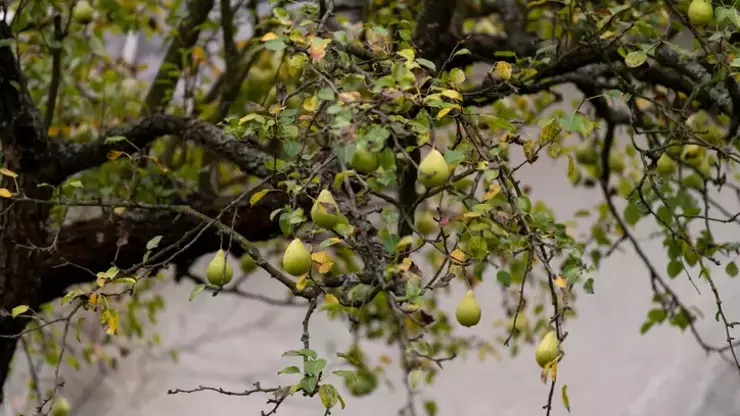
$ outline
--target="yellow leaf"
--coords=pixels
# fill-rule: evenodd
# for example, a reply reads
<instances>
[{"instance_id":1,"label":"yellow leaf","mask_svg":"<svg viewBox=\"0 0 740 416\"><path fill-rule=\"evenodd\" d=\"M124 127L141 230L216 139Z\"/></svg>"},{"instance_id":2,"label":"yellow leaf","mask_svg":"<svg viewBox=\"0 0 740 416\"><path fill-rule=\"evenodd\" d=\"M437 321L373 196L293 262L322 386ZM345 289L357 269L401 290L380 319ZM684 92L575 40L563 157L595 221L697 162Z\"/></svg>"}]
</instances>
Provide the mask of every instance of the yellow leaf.
<instances>
[{"instance_id":1,"label":"yellow leaf","mask_svg":"<svg viewBox=\"0 0 740 416\"><path fill-rule=\"evenodd\" d=\"M308 112L314 112L317 110L319 101L316 95L313 95L313 96L306 98L303 103L303 109Z\"/></svg>"},{"instance_id":2,"label":"yellow leaf","mask_svg":"<svg viewBox=\"0 0 740 416\"><path fill-rule=\"evenodd\" d=\"M468 211L470 212L466 212L463 216L463 218L476 218L482 216L482 214L481 212L473 211Z\"/></svg>"},{"instance_id":3,"label":"yellow leaf","mask_svg":"<svg viewBox=\"0 0 740 416\"><path fill-rule=\"evenodd\" d=\"M324 274L329 273L331 270L334 264L332 261L330 261L320 265L319 269L319 273Z\"/></svg>"},{"instance_id":4,"label":"yellow leaf","mask_svg":"<svg viewBox=\"0 0 740 416\"><path fill-rule=\"evenodd\" d=\"M306 287L308 283L308 279L307 274L303 274L297 281L296 284L296 288L298 291L302 291Z\"/></svg>"},{"instance_id":5,"label":"yellow leaf","mask_svg":"<svg viewBox=\"0 0 740 416\"><path fill-rule=\"evenodd\" d=\"M573 159L571 155L567 155L568 161L568 165L567 174L569 178L573 173L574 169L574 163Z\"/></svg>"},{"instance_id":6,"label":"yellow leaf","mask_svg":"<svg viewBox=\"0 0 740 416\"><path fill-rule=\"evenodd\" d=\"M565 288L567 285L567 281L562 276L558 276L555 281L555 285L561 288Z\"/></svg>"},{"instance_id":7,"label":"yellow leaf","mask_svg":"<svg viewBox=\"0 0 740 416\"><path fill-rule=\"evenodd\" d=\"M199 46L195 46L192 51L193 59L194 62L203 62L207 60L206 52L203 48Z\"/></svg>"},{"instance_id":8,"label":"yellow leaf","mask_svg":"<svg viewBox=\"0 0 740 416\"><path fill-rule=\"evenodd\" d=\"M391 358L388 355L384 354L379 357L379 361L384 364L386 365L390 365L392 362Z\"/></svg>"},{"instance_id":9,"label":"yellow leaf","mask_svg":"<svg viewBox=\"0 0 740 416\"><path fill-rule=\"evenodd\" d=\"M467 256L463 251L458 248L457 248L450 254L453 259L454 260L460 263L464 262L467 258Z\"/></svg>"},{"instance_id":10,"label":"yellow leaf","mask_svg":"<svg viewBox=\"0 0 740 416\"><path fill-rule=\"evenodd\" d=\"M395 248L398 250L402 249L412 244L413 242L413 236L411 235L407 235L400 239Z\"/></svg>"},{"instance_id":11,"label":"yellow leaf","mask_svg":"<svg viewBox=\"0 0 740 416\"><path fill-rule=\"evenodd\" d=\"M262 42L266 42L272 40L278 39L278 37L275 33L271 32L269 32L265 34L261 39Z\"/></svg>"},{"instance_id":12,"label":"yellow leaf","mask_svg":"<svg viewBox=\"0 0 740 416\"><path fill-rule=\"evenodd\" d=\"M312 260L317 263L322 264L328 261L332 261L328 254L324 249L323 251L321 251L315 252L311 254Z\"/></svg>"},{"instance_id":13,"label":"yellow leaf","mask_svg":"<svg viewBox=\"0 0 740 416\"><path fill-rule=\"evenodd\" d=\"M92 293L89 297L88 302L90 305L94 306L98 304L100 300L100 296L96 293Z\"/></svg>"},{"instance_id":14,"label":"yellow leaf","mask_svg":"<svg viewBox=\"0 0 740 416\"><path fill-rule=\"evenodd\" d=\"M496 62L495 68L496 74L503 79L507 81L511 79L512 71L511 65L507 62L503 61Z\"/></svg>"},{"instance_id":15,"label":"yellow leaf","mask_svg":"<svg viewBox=\"0 0 740 416\"><path fill-rule=\"evenodd\" d=\"M399 266L399 269L403 271L407 271L413 263L411 259L409 257L405 257L407 258L404 258Z\"/></svg>"},{"instance_id":16,"label":"yellow leaf","mask_svg":"<svg viewBox=\"0 0 740 416\"><path fill-rule=\"evenodd\" d=\"M57 127L50 127L48 130L48 135L51 136L56 136L59 134L59 130L61 130Z\"/></svg>"},{"instance_id":17,"label":"yellow leaf","mask_svg":"<svg viewBox=\"0 0 740 416\"><path fill-rule=\"evenodd\" d=\"M12 194L8 189L4 188L0 188L0 197L7 198L13 197L12 196Z\"/></svg>"},{"instance_id":18,"label":"yellow leaf","mask_svg":"<svg viewBox=\"0 0 740 416\"><path fill-rule=\"evenodd\" d=\"M330 305L338 304L339 302L335 295L331 294L327 294L325 297L325 304Z\"/></svg>"},{"instance_id":19,"label":"yellow leaf","mask_svg":"<svg viewBox=\"0 0 740 416\"><path fill-rule=\"evenodd\" d=\"M122 214L126 211L126 207L117 207L112 211L117 215L124 215Z\"/></svg>"},{"instance_id":20,"label":"yellow leaf","mask_svg":"<svg viewBox=\"0 0 740 416\"><path fill-rule=\"evenodd\" d=\"M125 153L124 152L115 150L112 150L108 152L107 156L108 160L115 160Z\"/></svg>"},{"instance_id":21,"label":"yellow leaf","mask_svg":"<svg viewBox=\"0 0 740 416\"><path fill-rule=\"evenodd\" d=\"M454 106L451 106L444 108L439 111L436 117L437 120L439 120L446 116L449 113L456 107Z\"/></svg>"},{"instance_id":22,"label":"yellow leaf","mask_svg":"<svg viewBox=\"0 0 740 416\"><path fill-rule=\"evenodd\" d=\"M17 174L5 168L0 168L0 174L11 177L12 178L16 178L17 176Z\"/></svg>"},{"instance_id":23,"label":"yellow leaf","mask_svg":"<svg viewBox=\"0 0 740 416\"><path fill-rule=\"evenodd\" d=\"M462 101L462 96L458 91L450 89L441 92L442 95L447 97L458 101Z\"/></svg>"},{"instance_id":24,"label":"yellow leaf","mask_svg":"<svg viewBox=\"0 0 740 416\"><path fill-rule=\"evenodd\" d=\"M249 202L250 202L250 206L252 206L259 202L270 190L266 188L256 193L251 196Z\"/></svg>"},{"instance_id":25,"label":"yellow leaf","mask_svg":"<svg viewBox=\"0 0 740 416\"><path fill-rule=\"evenodd\" d=\"M556 380L557 374L557 359L556 361L552 363L551 370L551 377L553 382L557 381Z\"/></svg>"},{"instance_id":26,"label":"yellow leaf","mask_svg":"<svg viewBox=\"0 0 740 416\"><path fill-rule=\"evenodd\" d=\"M490 185L489 189L483 196L483 201L487 201L494 198L500 191L501 189L500 185L496 184L491 184L493 185Z\"/></svg>"},{"instance_id":27,"label":"yellow leaf","mask_svg":"<svg viewBox=\"0 0 740 416\"><path fill-rule=\"evenodd\" d=\"M102 316L104 320L106 325L107 325L106 334L111 335L116 335L118 328L118 312L114 310L105 310Z\"/></svg>"}]
</instances>

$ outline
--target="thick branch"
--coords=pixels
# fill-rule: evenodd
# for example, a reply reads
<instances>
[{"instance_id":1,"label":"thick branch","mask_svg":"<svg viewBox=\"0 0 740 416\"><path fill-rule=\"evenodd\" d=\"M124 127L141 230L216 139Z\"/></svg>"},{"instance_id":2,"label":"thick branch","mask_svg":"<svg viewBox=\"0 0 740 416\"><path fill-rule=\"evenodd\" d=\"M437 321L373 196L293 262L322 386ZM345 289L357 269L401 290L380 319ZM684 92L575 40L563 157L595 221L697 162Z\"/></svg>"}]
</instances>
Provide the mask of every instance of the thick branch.
<instances>
[{"instance_id":1,"label":"thick branch","mask_svg":"<svg viewBox=\"0 0 740 416\"><path fill-rule=\"evenodd\" d=\"M229 159L246 173L264 178L272 173L265 166L271 157L248 146L246 142L240 140L233 136L225 134L221 129L207 122L187 117L161 114L153 115L112 129L104 134L104 139L83 144L71 143L64 145L60 150L60 172L53 182L58 184L71 175L83 170L98 166L106 161L108 153L114 150L132 153L156 139L166 135L175 135L184 140L191 140ZM110 141L114 137L125 137L126 140Z\"/></svg>"}]
</instances>

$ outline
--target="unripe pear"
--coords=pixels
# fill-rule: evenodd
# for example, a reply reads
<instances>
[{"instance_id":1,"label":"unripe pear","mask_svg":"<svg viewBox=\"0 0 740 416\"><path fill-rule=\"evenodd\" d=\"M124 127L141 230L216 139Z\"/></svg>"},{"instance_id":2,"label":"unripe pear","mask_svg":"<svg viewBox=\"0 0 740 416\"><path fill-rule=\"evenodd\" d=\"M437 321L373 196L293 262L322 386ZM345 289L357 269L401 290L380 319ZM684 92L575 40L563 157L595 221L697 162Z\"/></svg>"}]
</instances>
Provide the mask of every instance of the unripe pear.
<instances>
[{"instance_id":1,"label":"unripe pear","mask_svg":"<svg viewBox=\"0 0 740 416\"><path fill-rule=\"evenodd\" d=\"M206 271L206 276L209 283L218 286L227 284L232 280L233 274L233 269L226 259L225 253L221 248L208 265Z\"/></svg>"},{"instance_id":2,"label":"unripe pear","mask_svg":"<svg viewBox=\"0 0 740 416\"><path fill-rule=\"evenodd\" d=\"M609 161L608 161L611 171L618 173L623 173L626 167L625 160L626 155L622 152L612 151L609 156Z\"/></svg>"},{"instance_id":3,"label":"unripe pear","mask_svg":"<svg viewBox=\"0 0 740 416\"><path fill-rule=\"evenodd\" d=\"M250 273L256 269L257 268L257 264L255 260L247 253L246 253L240 257L240 266L243 272L246 273Z\"/></svg>"},{"instance_id":4,"label":"unripe pear","mask_svg":"<svg viewBox=\"0 0 740 416\"><path fill-rule=\"evenodd\" d=\"M379 165L379 160L377 155L369 150L365 144L358 144L351 159L350 164L356 171L365 174L371 173L378 169Z\"/></svg>"},{"instance_id":5,"label":"unripe pear","mask_svg":"<svg viewBox=\"0 0 740 416\"><path fill-rule=\"evenodd\" d=\"M713 18L713 8L711 0L693 0L690 5L688 11L689 19L691 23L696 26L702 26L707 24L711 22Z\"/></svg>"},{"instance_id":6,"label":"unripe pear","mask_svg":"<svg viewBox=\"0 0 740 416\"><path fill-rule=\"evenodd\" d=\"M426 157L420 162L418 170L418 180L428 189L444 185L450 175L449 168L442 154L437 149L432 149Z\"/></svg>"},{"instance_id":7,"label":"unripe pear","mask_svg":"<svg viewBox=\"0 0 740 416\"><path fill-rule=\"evenodd\" d=\"M598 153L591 143L584 143L577 149L576 154L576 160L580 163L586 165L592 165L597 163L599 157Z\"/></svg>"},{"instance_id":8,"label":"unripe pear","mask_svg":"<svg viewBox=\"0 0 740 416\"><path fill-rule=\"evenodd\" d=\"M312 263L311 255L309 251L300 239L295 238L288 246L284 252L282 264L285 271L294 276L300 276L306 273L311 269Z\"/></svg>"},{"instance_id":9,"label":"unripe pear","mask_svg":"<svg viewBox=\"0 0 740 416\"><path fill-rule=\"evenodd\" d=\"M479 305L472 290L469 290L463 297L458 304L456 310L456 320L462 325L466 327L477 325L481 318L481 310Z\"/></svg>"},{"instance_id":10,"label":"unripe pear","mask_svg":"<svg viewBox=\"0 0 740 416\"><path fill-rule=\"evenodd\" d=\"M685 147L683 152L682 157L689 165L699 168L704 160L705 152L701 146L692 144Z\"/></svg>"},{"instance_id":11,"label":"unripe pear","mask_svg":"<svg viewBox=\"0 0 740 416\"><path fill-rule=\"evenodd\" d=\"M330 230L339 222L339 209L337 204L329 190L324 189L320 193L315 201L311 211L311 218L314 223L322 227Z\"/></svg>"},{"instance_id":12,"label":"unripe pear","mask_svg":"<svg viewBox=\"0 0 740 416\"><path fill-rule=\"evenodd\" d=\"M424 211L417 219L415 225L419 232L426 236L434 232L437 227L437 223L434 219L433 214L428 211Z\"/></svg>"},{"instance_id":13,"label":"unripe pear","mask_svg":"<svg viewBox=\"0 0 740 416\"><path fill-rule=\"evenodd\" d=\"M56 401L52 410L51 416L67 416L71 409L70 403L68 401L65 397L59 397Z\"/></svg>"},{"instance_id":14,"label":"unripe pear","mask_svg":"<svg viewBox=\"0 0 740 416\"><path fill-rule=\"evenodd\" d=\"M92 19L94 10L90 4L87 0L79 0L76 4L73 10L73 17L77 22L85 24L89 23Z\"/></svg>"},{"instance_id":15,"label":"unripe pear","mask_svg":"<svg viewBox=\"0 0 740 416\"><path fill-rule=\"evenodd\" d=\"M676 162L666 153L663 153L658 160L656 168L657 172L663 176L669 176L676 172L677 166Z\"/></svg>"},{"instance_id":16,"label":"unripe pear","mask_svg":"<svg viewBox=\"0 0 740 416\"><path fill-rule=\"evenodd\" d=\"M514 329L516 329L517 333L522 334L526 333L529 329L529 320L526 315L520 313L516 318L516 323L514 323L514 317L510 318L507 324L507 332L513 332Z\"/></svg>"},{"instance_id":17,"label":"unripe pear","mask_svg":"<svg viewBox=\"0 0 740 416\"><path fill-rule=\"evenodd\" d=\"M539 366L543 368L549 363L555 360L559 354L559 342L556 331L549 331L542 339L536 349L536 360Z\"/></svg>"}]
</instances>

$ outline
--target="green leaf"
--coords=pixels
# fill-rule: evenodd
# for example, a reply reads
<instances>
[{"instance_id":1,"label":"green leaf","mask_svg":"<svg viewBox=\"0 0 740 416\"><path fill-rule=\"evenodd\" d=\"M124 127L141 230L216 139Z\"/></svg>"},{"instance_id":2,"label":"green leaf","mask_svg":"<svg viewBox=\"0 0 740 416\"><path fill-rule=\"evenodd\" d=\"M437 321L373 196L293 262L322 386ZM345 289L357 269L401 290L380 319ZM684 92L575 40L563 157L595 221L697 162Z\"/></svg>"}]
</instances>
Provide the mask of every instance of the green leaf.
<instances>
[{"instance_id":1,"label":"green leaf","mask_svg":"<svg viewBox=\"0 0 740 416\"><path fill-rule=\"evenodd\" d=\"M106 138L104 142L106 144L118 142L127 140L128 139L124 136L113 136Z\"/></svg>"},{"instance_id":2,"label":"green leaf","mask_svg":"<svg viewBox=\"0 0 740 416\"><path fill-rule=\"evenodd\" d=\"M683 270L684 269L683 265L680 261L676 260L673 260L668 263L667 267L667 271L668 275L672 278L674 278L680 274Z\"/></svg>"},{"instance_id":3,"label":"green leaf","mask_svg":"<svg viewBox=\"0 0 740 416\"><path fill-rule=\"evenodd\" d=\"M567 385L564 384L562 387L562 401L564 406L569 413L571 411L569 399L567 392Z\"/></svg>"},{"instance_id":4,"label":"green leaf","mask_svg":"<svg viewBox=\"0 0 740 416\"><path fill-rule=\"evenodd\" d=\"M733 277L737 276L738 272L738 268L735 262L733 262L735 261L728 263L725 268L726 273L731 277Z\"/></svg>"},{"instance_id":5,"label":"green leaf","mask_svg":"<svg viewBox=\"0 0 740 416\"><path fill-rule=\"evenodd\" d=\"M417 58L416 61L419 65L428 69L432 71L432 72L436 72L436 65L432 62L426 59L422 58Z\"/></svg>"},{"instance_id":6,"label":"green leaf","mask_svg":"<svg viewBox=\"0 0 740 416\"><path fill-rule=\"evenodd\" d=\"M453 56L470 55L471 53L468 49L464 48L462 48L454 53Z\"/></svg>"},{"instance_id":7,"label":"green leaf","mask_svg":"<svg viewBox=\"0 0 740 416\"><path fill-rule=\"evenodd\" d=\"M335 99L335 95L332 89L328 87L324 87L326 88L322 88L317 94L317 97L322 100L327 101L334 101Z\"/></svg>"},{"instance_id":8,"label":"green leaf","mask_svg":"<svg viewBox=\"0 0 740 416\"><path fill-rule=\"evenodd\" d=\"M465 154L463 151L457 150L449 150L445 152L444 157L445 161L449 164L456 164L461 162L465 160Z\"/></svg>"},{"instance_id":9,"label":"green leaf","mask_svg":"<svg viewBox=\"0 0 740 416\"><path fill-rule=\"evenodd\" d=\"M318 381L318 377L316 376L304 376L300 383L302 389L308 394L313 394L315 391Z\"/></svg>"},{"instance_id":10,"label":"green leaf","mask_svg":"<svg viewBox=\"0 0 740 416\"><path fill-rule=\"evenodd\" d=\"M283 369L278 372L278 375L285 374L297 374L301 373L300 369L296 366L289 366Z\"/></svg>"},{"instance_id":11,"label":"green leaf","mask_svg":"<svg viewBox=\"0 0 740 416\"><path fill-rule=\"evenodd\" d=\"M288 351L283 354L283 357L298 356L314 359L317 358L317 354L314 350L308 349L302 348L304 349L296 350L292 350Z\"/></svg>"},{"instance_id":12,"label":"green leaf","mask_svg":"<svg viewBox=\"0 0 740 416\"><path fill-rule=\"evenodd\" d=\"M320 359L313 361L308 361L304 363L304 369L305 373L312 375L318 375L326 367L327 361L324 359Z\"/></svg>"},{"instance_id":13,"label":"green leaf","mask_svg":"<svg viewBox=\"0 0 740 416\"><path fill-rule=\"evenodd\" d=\"M147 242L146 247L147 250L152 250L158 246L163 236L159 235L152 238L152 239Z\"/></svg>"},{"instance_id":14,"label":"green leaf","mask_svg":"<svg viewBox=\"0 0 740 416\"><path fill-rule=\"evenodd\" d=\"M436 416L438 413L438 406L436 402L429 400L428 400L423 403L427 416Z\"/></svg>"},{"instance_id":15,"label":"green leaf","mask_svg":"<svg viewBox=\"0 0 740 416\"><path fill-rule=\"evenodd\" d=\"M81 317L77 320L75 332L76 340L81 343L81 329L85 319L84 317Z\"/></svg>"},{"instance_id":16,"label":"green leaf","mask_svg":"<svg viewBox=\"0 0 740 416\"><path fill-rule=\"evenodd\" d=\"M593 283L594 285L594 279L592 278L588 278L584 284L584 286L583 287L585 292L589 294L594 294Z\"/></svg>"},{"instance_id":17,"label":"green leaf","mask_svg":"<svg viewBox=\"0 0 740 416\"><path fill-rule=\"evenodd\" d=\"M197 297L205 288L205 284L199 284L194 287L189 296L189 301L191 301Z\"/></svg>"},{"instance_id":18,"label":"green leaf","mask_svg":"<svg viewBox=\"0 0 740 416\"><path fill-rule=\"evenodd\" d=\"M630 225L634 226L642 217L639 209L635 204L629 203L624 211L624 218L626 222Z\"/></svg>"},{"instance_id":19,"label":"green leaf","mask_svg":"<svg viewBox=\"0 0 740 416\"><path fill-rule=\"evenodd\" d=\"M265 43L265 48L274 51L281 51L285 49L287 45L282 40L278 39L274 39L270 40Z\"/></svg>"},{"instance_id":20,"label":"green leaf","mask_svg":"<svg viewBox=\"0 0 740 416\"><path fill-rule=\"evenodd\" d=\"M497 280L505 286L510 286L512 279L510 273L504 270L499 270L497 274Z\"/></svg>"},{"instance_id":21,"label":"green leaf","mask_svg":"<svg viewBox=\"0 0 740 416\"><path fill-rule=\"evenodd\" d=\"M654 322L662 323L667 317L667 314L665 310L656 308L649 311L647 316L648 316L649 321Z\"/></svg>"},{"instance_id":22,"label":"green leaf","mask_svg":"<svg viewBox=\"0 0 740 416\"><path fill-rule=\"evenodd\" d=\"M414 369L409 373L408 377L409 383L413 389L416 389L420 384L424 376L424 371L420 369Z\"/></svg>"},{"instance_id":23,"label":"green leaf","mask_svg":"<svg viewBox=\"0 0 740 416\"><path fill-rule=\"evenodd\" d=\"M647 54L643 51L633 51L628 54L625 58L625 63L628 67L633 68L637 67L643 64L647 59Z\"/></svg>"},{"instance_id":24,"label":"green leaf","mask_svg":"<svg viewBox=\"0 0 740 416\"><path fill-rule=\"evenodd\" d=\"M21 305L14 307L11 312L12 317L14 318L22 314L30 309L28 305Z\"/></svg>"},{"instance_id":25,"label":"green leaf","mask_svg":"<svg viewBox=\"0 0 740 416\"><path fill-rule=\"evenodd\" d=\"M330 409L335 405L339 398L338 390L332 385L328 384L325 384L320 387L319 391L319 395L322 402L326 409Z\"/></svg>"}]
</instances>

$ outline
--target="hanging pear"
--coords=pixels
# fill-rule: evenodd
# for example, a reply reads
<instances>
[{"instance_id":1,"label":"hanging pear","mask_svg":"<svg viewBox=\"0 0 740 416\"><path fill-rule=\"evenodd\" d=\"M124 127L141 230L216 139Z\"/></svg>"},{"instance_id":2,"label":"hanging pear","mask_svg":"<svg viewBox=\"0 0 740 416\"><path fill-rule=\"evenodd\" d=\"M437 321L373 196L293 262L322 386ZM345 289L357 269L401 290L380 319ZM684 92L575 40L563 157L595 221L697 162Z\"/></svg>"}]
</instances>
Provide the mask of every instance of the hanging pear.
<instances>
[{"instance_id":1,"label":"hanging pear","mask_svg":"<svg viewBox=\"0 0 740 416\"><path fill-rule=\"evenodd\" d=\"M421 162L418 169L418 180L428 189L444 185L449 176L449 168L442 154L437 149L432 149Z\"/></svg>"},{"instance_id":2,"label":"hanging pear","mask_svg":"<svg viewBox=\"0 0 740 416\"><path fill-rule=\"evenodd\" d=\"M691 23L696 26L703 26L711 22L713 17L713 8L711 0L693 0L690 5L688 11L689 19Z\"/></svg>"},{"instance_id":3,"label":"hanging pear","mask_svg":"<svg viewBox=\"0 0 740 416\"><path fill-rule=\"evenodd\" d=\"M469 290L463 297L458 304L456 310L456 320L462 325L466 327L471 327L479 323L481 316L481 310L479 305L472 290Z\"/></svg>"},{"instance_id":4,"label":"hanging pear","mask_svg":"<svg viewBox=\"0 0 740 416\"><path fill-rule=\"evenodd\" d=\"M255 260L247 253L244 253L240 259L240 266L242 270L245 274L251 273L253 271L257 268L257 264Z\"/></svg>"},{"instance_id":5,"label":"hanging pear","mask_svg":"<svg viewBox=\"0 0 740 416\"><path fill-rule=\"evenodd\" d=\"M543 368L549 363L555 360L559 354L559 342L556 331L549 331L542 339L536 349L535 356L538 365Z\"/></svg>"},{"instance_id":6,"label":"hanging pear","mask_svg":"<svg viewBox=\"0 0 740 416\"><path fill-rule=\"evenodd\" d=\"M331 230L339 221L339 209L337 204L329 190L324 189L320 193L315 201L311 211L311 218L314 223L324 228Z\"/></svg>"},{"instance_id":7,"label":"hanging pear","mask_svg":"<svg viewBox=\"0 0 740 416\"><path fill-rule=\"evenodd\" d=\"M219 286L227 284L232 280L233 274L233 269L226 259L225 253L221 248L208 265L206 271L206 276L209 283L213 285Z\"/></svg>"},{"instance_id":8,"label":"hanging pear","mask_svg":"<svg viewBox=\"0 0 740 416\"><path fill-rule=\"evenodd\" d=\"M676 163L667 153L663 153L660 157L657 162L656 170L663 176L671 176L676 171L677 167Z\"/></svg>"},{"instance_id":9,"label":"hanging pear","mask_svg":"<svg viewBox=\"0 0 740 416\"><path fill-rule=\"evenodd\" d=\"M86 0L79 0L75 5L73 9L72 13L73 19L80 23L86 24L92 21L94 11L90 3Z\"/></svg>"},{"instance_id":10,"label":"hanging pear","mask_svg":"<svg viewBox=\"0 0 740 416\"><path fill-rule=\"evenodd\" d=\"M282 263L285 271L294 276L300 276L305 274L311 269L312 263L311 255L309 251L300 239L295 238L287 247L284 253Z\"/></svg>"},{"instance_id":11,"label":"hanging pear","mask_svg":"<svg viewBox=\"0 0 740 416\"><path fill-rule=\"evenodd\" d=\"M373 172L379 168L379 159L377 155L368 149L366 145L362 144L358 144L351 158L350 165L358 172L364 174L368 174Z\"/></svg>"}]
</instances>

